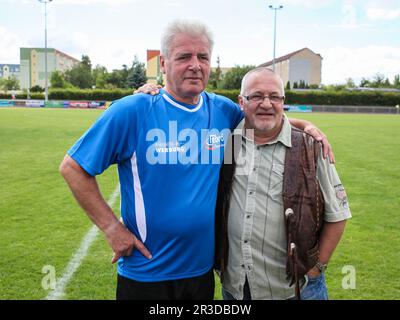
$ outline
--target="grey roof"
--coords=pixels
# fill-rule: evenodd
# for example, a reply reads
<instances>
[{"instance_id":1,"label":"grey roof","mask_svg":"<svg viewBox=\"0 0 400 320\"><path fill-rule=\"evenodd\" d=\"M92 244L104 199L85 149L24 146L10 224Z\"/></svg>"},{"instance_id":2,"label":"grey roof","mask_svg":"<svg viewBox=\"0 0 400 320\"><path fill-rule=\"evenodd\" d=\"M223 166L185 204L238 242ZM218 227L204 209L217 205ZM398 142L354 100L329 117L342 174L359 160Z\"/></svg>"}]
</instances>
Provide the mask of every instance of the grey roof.
<instances>
[{"instance_id":1,"label":"grey roof","mask_svg":"<svg viewBox=\"0 0 400 320\"><path fill-rule=\"evenodd\" d=\"M306 47L299 50L295 51L283 56L279 57L275 59L275 63L276 63L290 59L291 57L304 50L308 50L315 54L315 53L311 50L308 48ZM261 67L267 67L273 64L273 60L271 60L267 62L260 65L258 66ZM322 59L322 57L320 54L316 54L317 55Z\"/></svg>"}]
</instances>

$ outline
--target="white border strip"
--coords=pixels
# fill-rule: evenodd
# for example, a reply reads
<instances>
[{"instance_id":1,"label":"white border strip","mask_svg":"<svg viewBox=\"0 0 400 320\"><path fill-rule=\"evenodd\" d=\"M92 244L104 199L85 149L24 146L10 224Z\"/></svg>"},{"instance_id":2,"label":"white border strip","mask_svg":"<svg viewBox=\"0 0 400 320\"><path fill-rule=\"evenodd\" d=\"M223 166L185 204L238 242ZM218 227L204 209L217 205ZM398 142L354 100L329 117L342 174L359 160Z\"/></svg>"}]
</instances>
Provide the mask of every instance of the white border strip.
<instances>
[{"instance_id":1,"label":"white border strip","mask_svg":"<svg viewBox=\"0 0 400 320\"><path fill-rule=\"evenodd\" d=\"M163 96L165 100L166 100L171 104L176 107L180 109L189 112L193 112L191 113L198 111L201 107L203 103L203 99L201 95L199 97L199 102L197 107L193 109L190 109L181 105L174 101L164 93L162 96Z\"/></svg>"},{"instance_id":2,"label":"white border strip","mask_svg":"<svg viewBox=\"0 0 400 320\"><path fill-rule=\"evenodd\" d=\"M48 296L44 299L49 300L61 300L65 293L65 289L68 284L72 278L75 272L76 272L87 255L90 247L96 238L99 230L94 224L92 227L83 239L79 248L75 253L70 261L67 266L61 278L57 279L56 288L48 294ZM120 193L119 183L111 195L107 203L112 209Z\"/></svg>"},{"instance_id":3,"label":"white border strip","mask_svg":"<svg viewBox=\"0 0 400 320\"><path fill-rule=\"evenodd\" d=\"M146 241L147 233L146 216L143 197L140 179L138 171L137 162L136 151L131 158L131 163L133 179L133 184L135 204L135 211L136 221L138 229L141 239L140 239L143 243Z\"/></svg>"}]
</instances>

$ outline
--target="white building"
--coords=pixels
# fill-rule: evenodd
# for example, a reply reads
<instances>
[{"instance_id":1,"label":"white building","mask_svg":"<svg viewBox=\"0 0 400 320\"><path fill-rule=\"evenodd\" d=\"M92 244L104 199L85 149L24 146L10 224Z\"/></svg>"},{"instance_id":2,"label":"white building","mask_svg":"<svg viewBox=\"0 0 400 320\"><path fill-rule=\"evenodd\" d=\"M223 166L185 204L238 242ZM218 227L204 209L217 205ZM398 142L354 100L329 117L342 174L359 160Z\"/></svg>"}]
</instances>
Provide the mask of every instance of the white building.
<instances>
[{"instance_id":1,"label":"white building","mask_svg":"<svg viewBox=\"0 0 400 320\"><path fill-rule=\"evenodd\" d=\"M21 89L26 89L37 85L43 88L45 87L45 48L20 48L20 79ZM47 48L47 55L48 79L48 85L50 86L51 73L54 71L59 71L64 72L70 69L75 65L79 63L80 61L58 50L51 48Z\"/></svg>"},{"instance_id":2,"label":"white building","mask_svg":"<svg viewBox=\"0 0 400 320\"><path fill-rule=\"evenodd\" d=\"M20 65L18 64L0 64L0 78L3 78L8 79L9 77L14 75L17 79L19 79L20 71Z\"/></svg>"},{"instance_id":3,"label":"white building","mask_svg":"<svg viewBox=\"0 0 400 320\"><path fill-rule=\"evenodd\" d=\"M307 48L304 48L288 54L275 59L275 70L281 77L285 86L289 80L292 89L295 82L298 84L302 81L309 85L321 85L322 56L313 52L313 51ZM260 66L272 68L273 62L272 60L260 65Z\"/></svg>"}]
</instances>

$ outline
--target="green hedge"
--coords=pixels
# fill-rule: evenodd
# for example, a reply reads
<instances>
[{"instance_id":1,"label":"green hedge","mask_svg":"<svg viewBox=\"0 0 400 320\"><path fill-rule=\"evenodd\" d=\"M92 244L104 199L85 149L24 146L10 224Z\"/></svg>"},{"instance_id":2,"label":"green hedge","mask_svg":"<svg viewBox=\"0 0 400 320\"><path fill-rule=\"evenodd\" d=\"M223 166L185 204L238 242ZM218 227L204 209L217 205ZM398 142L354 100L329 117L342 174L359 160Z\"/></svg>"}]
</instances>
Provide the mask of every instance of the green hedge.
<instances>
[{"instance_id":1,"label":"green hedge","mask_svg":"<svg viewBox=\"0 0 400 320\"><path fill-rule=\"evenodd\" d=\"M286 94L286 104L300 104L323 105L339 105L362 106L394 106L400 103L400 93L388 92L350 92L346 91L338 92L314 91L304 92L288 91Z\"/></svg>"},{"instance_id":2,"label":"green hedge","mask_svg":"<svg viewBox=\"0 0 400 320\"><path fill-rule=\"evenodd\" d=\"M240 94L240 90L223 90L217 89L219 90L212 90L212 92L213 92L220 95L224 96L230 99L235 102L238 102L238 95Z\"/></svg>"},{"instance_id":3,"label":"green hedge","mask_svg":"<svg viewBox=\"0 0 400 320\"><path fill-rule=\"evenodd\" d=\"M288 104L327 105L340 105L363 106L394 106L400 104L400 93L394 92L356 92L340 91L336 92L326 91L287 91L285 103ZM132 94L132 90L117 89L111 90L107 90L97 89L93 90L63 89L49 89L49 100L83 100L112 101ZM237 98L240 92L239 90L212 90L217 94L225 96L237 103ZM44 93L31 93L31 99L44 99ZM0 93L0 99L11 99L11 94L6 94ZM16 99L26 99L26 94L17 94Z\"/></svg>"},{"instance_id":4,"label":"green hedge","mask_svg":"<svg viewBox=\"0 0 400 320\"><path fill-rule=\"evenodd\" d=\"M129 95L131 95L133 91L130 89L126 90L122 89L106 90L98 89L94 90L86 89L88 90L80 89L49 89L49 100L84 100L91 101L95 100L100 101L112 101L123 97ZM31 93L30 96L31 99L44 100L44 93ZM8 94L0 93L0 99L11 99L11 95L9 92ZM27 94L17 94L15 99L27 99Z\"/></svg>"},{"instance_id":5,"label":"green hedge","mask_svg":"<svg viewBox=\"0 0 400 320\"><path fill-rule=\"evenodd\" d=\"M31 93L30 96L31 99L36 100L43 100L44 98L44 94L42 93ZM11 93L6 93L8 94L2 93L0 93L0 99L12 99ZM16 99L20 99L22 100L27 99L27 95L25 94L18 94L14 97L16 97Z\"/></svg>"},{"instance_id":6,"label":"green hedge","mask_svg":"<svg viewBox=\"0 0 400 320\"><path fill-rule=\"evenodd\" d=\"M86 100L90 101L94 100L101 101L113 101L132 94L132 90L130 89L126 90L122 89L107 90L99 89L92 90L88 89L87 90L81 89L51 89L49 92L49 99L58 100Z\"/></svg>"},{"instance_id":7,"label":"green hedge","mask_svg":"<svg viewBox=\"0 0 400 320\"><path fill-rule=\"evenodd\" d=\"M323 91L286 91L285 96L286 94L285 104L297 104L320 105L339 105L362 106L394 106L400 104L400 93L394 92L355 92L341 91L337 92ZM237 102L237 98L240 93L240 90L213 90L217 94L223 95L231 99L232 101Z\"/></svg>"}]
</instances>

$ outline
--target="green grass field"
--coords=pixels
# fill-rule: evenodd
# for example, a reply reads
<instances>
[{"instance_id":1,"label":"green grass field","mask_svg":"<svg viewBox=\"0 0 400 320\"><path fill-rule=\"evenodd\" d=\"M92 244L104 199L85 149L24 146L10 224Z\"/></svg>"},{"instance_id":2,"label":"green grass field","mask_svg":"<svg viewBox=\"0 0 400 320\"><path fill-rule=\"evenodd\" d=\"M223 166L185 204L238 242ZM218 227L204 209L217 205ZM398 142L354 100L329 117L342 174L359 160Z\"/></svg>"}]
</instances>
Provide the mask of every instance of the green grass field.
<instances>
[{"instance_id":1,"label":"green grass field","mask_svg":"<svg viewBox=\"0 0 400 320\"><path fill-rule=\"evenodd\" d=\"M67 265L91 226L90 221L77 205L58 172L58 167L66 151L100 114L99 110L33 109L0 108L0 299L45 299L50 291L42 288L42 281L46 274L41 272L44 266L54 266L57 277L61 277ZM344 236L331 261L326 276L331 299L400 299L400 278L398 274L400 257L400 116L345 114L289 114L292 116L311 120L326 132L334 148L338 171L348 194L353 217L348 223ZM89 250L88 254L66 287L64 299L115 299L116 267L110 263L112 254L103 236L99 234ZM118 182L116 168L112 167L97 179L107 201ZM355 272L355 288L343 288L342 283L349 284L347 271L350 266ZM216 285L216 298L220 298L220 288ZM119 199L113 208L118 213Z\"/></svg>"}]
</instances>

